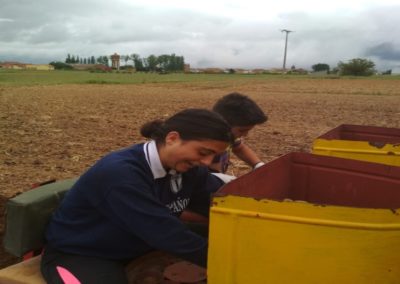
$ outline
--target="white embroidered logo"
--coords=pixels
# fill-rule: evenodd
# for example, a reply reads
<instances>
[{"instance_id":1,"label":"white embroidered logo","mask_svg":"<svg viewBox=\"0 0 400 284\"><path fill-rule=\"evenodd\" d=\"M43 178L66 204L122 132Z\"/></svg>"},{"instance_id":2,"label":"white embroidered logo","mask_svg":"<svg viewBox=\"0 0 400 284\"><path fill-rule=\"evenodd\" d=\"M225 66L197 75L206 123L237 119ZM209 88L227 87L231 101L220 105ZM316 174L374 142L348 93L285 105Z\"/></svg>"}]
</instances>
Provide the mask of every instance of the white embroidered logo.
<instances>
[{"instance_id":1,"label":"white embroidered logo","mask_svg":"<svg viewBox=\"0 0 400 284\"><path fill-rule=\"evenodd\" d=\"M189 204L190 198L187 198L181 199L179 196L178 199L169 204L165 205L174 213L178 213L183 211L187 206Z\"/></svg>"}]
</instances>

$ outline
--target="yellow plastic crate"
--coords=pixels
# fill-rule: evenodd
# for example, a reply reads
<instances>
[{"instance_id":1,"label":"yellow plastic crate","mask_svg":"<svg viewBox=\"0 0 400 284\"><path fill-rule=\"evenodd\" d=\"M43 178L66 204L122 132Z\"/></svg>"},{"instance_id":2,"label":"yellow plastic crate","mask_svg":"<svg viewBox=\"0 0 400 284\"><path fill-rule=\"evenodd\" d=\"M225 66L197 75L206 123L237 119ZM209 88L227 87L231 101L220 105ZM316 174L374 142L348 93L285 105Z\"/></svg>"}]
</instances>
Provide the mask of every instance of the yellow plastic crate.
<instances>
[{"instance_id":1,"label":"yellow plastic crate","mask_svg":"<svg viewBox=\"0 0 400 284\"><path fill-rule=\"evenodd\" d=\"M210 216L209 252L208 261L208 283L214 284L305 283L399 283L400 273L400 168L373 163L301 153L291 153L275 160L249 174L243 176L223 187L213 199Z\"/></svg>"},{"instance_id":2,"label":"yellow plastic crate","mask_svg":"<svg viewBox=\"0 0 400 284\"><path fill-rule=\"evenodd\" d=\"M320 155L334 156L339 157L367 161L381 163L389 165L400 166L400 129L357 125L340 125L339 127L335 128L320 136L313 142L312 153Z\"/></svg>"}]
</instances>

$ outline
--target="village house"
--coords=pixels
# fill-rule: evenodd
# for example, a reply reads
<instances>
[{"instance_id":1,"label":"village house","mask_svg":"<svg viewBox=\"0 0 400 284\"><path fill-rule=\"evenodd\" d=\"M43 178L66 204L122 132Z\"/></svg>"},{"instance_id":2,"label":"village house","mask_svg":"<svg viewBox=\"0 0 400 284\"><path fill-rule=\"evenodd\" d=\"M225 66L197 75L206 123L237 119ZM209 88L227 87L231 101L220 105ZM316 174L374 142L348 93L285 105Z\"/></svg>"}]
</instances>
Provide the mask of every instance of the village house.
<instances>
[{"instance_id":1,"label":"village house","mask_svg":"<svg viewBox=\"0 0 400 284\"><path fill-rule=\"evenodd\" d=\"M10 61L8 62L0 62L0 68L6 69L21 70L46 70L44 71L54 70L54 68L52 65L46 64L29 64L17 62Z\"/></svg>"}]
</instances>

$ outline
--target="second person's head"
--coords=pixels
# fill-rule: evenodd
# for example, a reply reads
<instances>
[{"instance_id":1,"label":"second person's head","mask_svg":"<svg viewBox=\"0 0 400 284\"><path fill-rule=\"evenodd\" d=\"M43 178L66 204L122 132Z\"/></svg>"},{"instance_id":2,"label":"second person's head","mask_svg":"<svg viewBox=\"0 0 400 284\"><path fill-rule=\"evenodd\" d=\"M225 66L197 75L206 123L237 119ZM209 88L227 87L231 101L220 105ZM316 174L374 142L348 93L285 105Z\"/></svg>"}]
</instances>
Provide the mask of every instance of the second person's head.
<instances>
[{"instance_id":1,"label":"second person's head","mask_svg":"<svg viewBox=\"0 0 400 284\"><path fill-rule=\"evenodd\" d=\"M242 137L247 135L249 131L257 125L263 123L267 121L267 117L263 111L253 100L246 96L239 93L234 92L224 96L217 101L213 107L213 111L219 113L231 126L233 135L237 138Z\"/></svg>"}]
</instances>

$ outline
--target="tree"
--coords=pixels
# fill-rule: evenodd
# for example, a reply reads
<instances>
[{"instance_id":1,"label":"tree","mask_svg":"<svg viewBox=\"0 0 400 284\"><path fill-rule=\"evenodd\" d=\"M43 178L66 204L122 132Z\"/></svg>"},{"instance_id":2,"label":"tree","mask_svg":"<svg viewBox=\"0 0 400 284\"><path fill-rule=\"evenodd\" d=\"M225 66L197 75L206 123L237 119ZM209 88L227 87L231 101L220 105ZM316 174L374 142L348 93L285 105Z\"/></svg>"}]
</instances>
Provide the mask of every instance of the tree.
<instances>
[{"instance_id":1,"label":"tree","mask_svg":"<svg viewBox=\"0 0 400 284\"><path fill-rule=\"evenodd\" d=\"M170 57L170 67L172 71L184 71L184 57L182 56L177 56L174 54L173 53Z\"/></svg>"},{"instance_id":2,"label":"tree","mask_svg":"<svg viewBox=\"0 0 400 284\"><path fill-rule=\"evenodd\" d=\"M173 71L177 71L178 67L177 66L177 59L176 61L177 56L174 54L170 54L172 55L168 56L168 61L169 59L168 66L168 70Z\"/></svg>"},{"instance_id":3,"label":"tree","mask_svg":"<svg viewBox=\"0 0 400 284\"><path fill-rule=\"evenodd\" d=\"M157 57L157 67L161 68L162 71L173 72L180 71L184 71L184 60L182 56L177 56L174 54L169 55L165 54L164 54Z\"/></svg>"},{"instance_id":4,"label":"tree","mask_svg":"<svg viewBox=\"0 0 400 284\"><path fill-rule=\"evenodd\" d=\"M331 67L327 64L323 63L319 63L312 65L312 69L314 72L327 71L329 74L330 68Z\"/></svg>"},{"instance_id":5,"label":"tree","mask_svg":"<svg viewBox=\"0 0 400 284\"><path fill-rule=\"evenodd\" d=\"M138 71L144 71L144 67L143 62L139 55L137 54L133 54L130 56L133 61L134 66L137 72Z\"/></svg>"},{"instance_id":6,"label":"tree","mask_svg":"<svg viewBox=\"0 0 400 284\"><path fill-rule=\"evenodd\" d=\"M70 54L68 54L66 59L65 62L65 63L69 64L67 63L73 63L71 62L71 58Z\"/></svg>"},{"instance_id":7,"label":"tree","mask_svg":"<svg viewBox=\"0 0 400 284\"><path fill-rule=\"evenodd\" d=\"M158 61L158 60L157 56L153 55L151 55L147 57L145 61L145 68L146 66L148 70L152 72L155 72L157 67Z\"/></svg>"},{"instance_id":8,"label":"tree","mask_svg":"<svg viewBox=\"0 0 400 284\"><path fill-rule=\"evenodd\" d=\"M129 55L124 55L123 57L122 55L124 62L125 60L125 67L130 59L131 59Z\"/></svg>"},{"instance_id":9,"label":"tree","mask_svg":"<svg viewBox=\"0 0 400 284\"><path fill-rule=\"evenodd\" d=\"M184 71L184 64L185 66L184 57L182 56L178 56L174 59L176 59L176 68L177 68L176 70L180 71Z\"/></svg>"},{"instance_id":10,"label":"tree","mask_svg":"<svg viewBox=\"0 0 400 284\"><path fill-rule=\"evenodd\" d=\"M158 56L157 60L156 60L160 66L161 69L165 71L171 71L170 64L171 64L170 60L170 56L165 54L163 55Z\"/></svg>"},{"instance_id":11,"label":"tree","mask_svg":"<svg viewBox=\"0 0 400 284\"><path fill-rule=\"evenodd\" d=\"M102 64L108 66L109 66L108 56L99 56L97 59L97 63Z\"/></svg>"},{"instance_id":12,"label":"tree","mask_svg":"<svg viewBox=\"0 0 400 284\"><path fill-rule=\"evenodd\" d=\"M374 68L375 67L375 63L370 60L366 59L358 58L354 58L356 59L350 59L348 63L338 62L338 67L340 75L344 75L363 76L368 76L372 75L376 72Z\"/></svg>"},{"instance_id":13,"label":"tree","mask_svg":"<svg viewBox=\"0 0 400 284\"><path fill-rule=\"evenodd\" d=\"M53 62L48 63L53 66L56 70L71 70L74 68L68 64L61 62L58 61L56 62L53 61Z\"/></svg>"}]
</instances>

